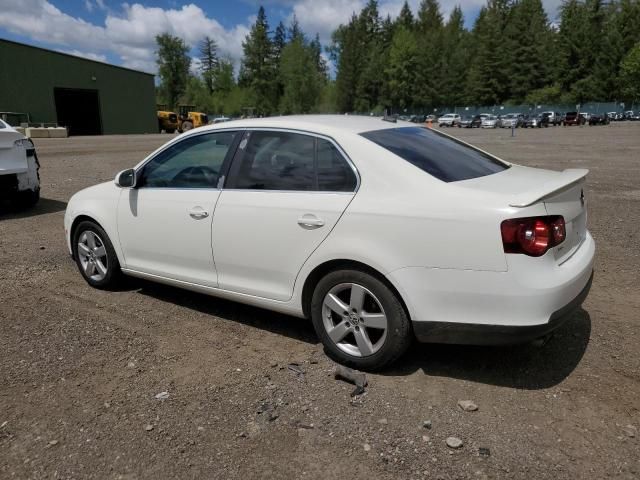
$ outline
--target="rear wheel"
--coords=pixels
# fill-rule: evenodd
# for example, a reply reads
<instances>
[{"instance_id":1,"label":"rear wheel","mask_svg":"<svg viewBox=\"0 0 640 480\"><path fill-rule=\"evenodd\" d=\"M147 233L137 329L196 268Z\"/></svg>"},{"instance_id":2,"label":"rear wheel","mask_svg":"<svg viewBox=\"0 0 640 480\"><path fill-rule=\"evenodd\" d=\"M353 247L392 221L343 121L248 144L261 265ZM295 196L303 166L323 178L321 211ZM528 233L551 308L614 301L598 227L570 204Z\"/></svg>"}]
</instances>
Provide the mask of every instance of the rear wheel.
<instances>
[{"instance_id":1,"label":"rear wheel","mask_svg":"<svg viewBox=\"0 0 640 480\"><path fill-rule=\"evenodd\" d=\"M72 239L73 251L77 266L84 279L92 286L99 289L106 289L116 286L122 275L118 259L112 244L105 231L98 225L91 221L82 221L75 230Z\"/></svg>"},{"instance_id":2,"label":"rear wheel","mask_svg":"<svg viewBox=\"0 0 640 480\"><path fill-rule=\"evenodd\" d=\"M317 334L324 345L327 355L339 363L362 370L375 370L383 368L398 359L407 349L411 343L412 337L410 322L402 304L393 291L383 281L368 273L357 270L339 270L330 273L320 280L314 291L311 308L312 320Z\"/></svg>"}]
</instances>

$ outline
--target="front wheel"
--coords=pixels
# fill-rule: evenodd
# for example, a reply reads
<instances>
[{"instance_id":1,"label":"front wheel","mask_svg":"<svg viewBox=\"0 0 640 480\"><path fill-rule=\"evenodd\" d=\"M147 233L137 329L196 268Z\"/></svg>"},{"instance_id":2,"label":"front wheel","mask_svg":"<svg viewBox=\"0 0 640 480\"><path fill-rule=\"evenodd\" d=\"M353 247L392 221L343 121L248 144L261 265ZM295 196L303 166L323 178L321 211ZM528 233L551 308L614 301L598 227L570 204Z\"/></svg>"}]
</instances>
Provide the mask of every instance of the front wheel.
<instances>
[{"instance_id":1,"label":"front wheel","mask_svg":"<svg viewBox=\"0 0 640 480\"><path fill-rule=\"evenodd\" d=\"M362 370L378 370L390 364L399 358L411 344L412 336L411 324L402 304L394 292L383 281L368 273L357 270L339 270L327 274L316 286L312 299L311 312L314 328L323 345L328 356L340 363Z\"/></svg>"},{"instance_id":2,"label":"front wheel","mask_svg":"<svg viewBox=\"0 0 640 480\"><path fill-rule=\"evenodd\" d=\"M119 282L121 275L120 265L111 241L104 230L98 225L91 221L82 221L75 230L72 239L73 252L78 269L87 283L92 286L99 289L106 289L114 287Z\"/></svg>"}]
</instances>

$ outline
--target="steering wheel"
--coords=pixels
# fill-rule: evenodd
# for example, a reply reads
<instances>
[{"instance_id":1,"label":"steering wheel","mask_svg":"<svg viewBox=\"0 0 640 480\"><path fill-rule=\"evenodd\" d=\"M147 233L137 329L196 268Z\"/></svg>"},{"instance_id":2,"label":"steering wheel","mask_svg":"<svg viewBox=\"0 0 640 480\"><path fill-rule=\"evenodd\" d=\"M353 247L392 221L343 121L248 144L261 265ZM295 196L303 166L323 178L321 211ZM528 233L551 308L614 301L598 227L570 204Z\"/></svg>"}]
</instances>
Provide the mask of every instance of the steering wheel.
<instances>
[{"instance_id":1,"label":"steering wheel","mask_svg":"<svg viewBox=\"0 0 640 480\"><path fill-rule=\"evenodd\" d=\"M173 183L191 183L193 182L206 184L214 187L218 176L218 172L210 167L204 166L190 166L180 171L173 179Z\"/></svg>"}]
</instances>

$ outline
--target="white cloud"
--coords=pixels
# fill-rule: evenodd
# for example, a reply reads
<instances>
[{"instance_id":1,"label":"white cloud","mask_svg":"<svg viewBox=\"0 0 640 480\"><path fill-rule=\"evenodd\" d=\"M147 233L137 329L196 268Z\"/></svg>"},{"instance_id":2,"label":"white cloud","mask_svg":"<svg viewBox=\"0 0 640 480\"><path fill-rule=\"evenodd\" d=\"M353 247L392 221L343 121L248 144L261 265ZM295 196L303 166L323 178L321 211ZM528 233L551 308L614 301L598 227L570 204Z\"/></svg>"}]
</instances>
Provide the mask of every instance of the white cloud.
<instances>
[{"instance_id":1,"label":"white cloud","mask_svg":"<svg viewBox=\"0 0 640 480\"><path fill-rule=\"evenodd\" d=\"M92 12L94 7L93 2L92 4L91 0L85 0L84 3L85 7L87 11Z\"/></svg>"},{"instance_id":2,"label":"white cloud","mask_svg":"<svg viewBox=\"0 0 640 480\"><path fill-rule=\"evenodd\" d=\"M64 46L81 51L91 51L101 55L107 52L117 55L124 66L151 72L156 72L155 55L155 36L165 32L182 37L192 48L206 35L216 39L221 55L228 56L237 62L242 54L242 42L249 30L248 26L240 24L228 30L223 27L217 20L208 17L202 9L196 5L192 4L173 9L164 9L136 4L124 4L120 15L108 12L103 26L93 24L63 12L47 0L25 0L10 3L0 0L0 28L50 44ZM97 7L103 8L105 3L96 0Z\"/></svg>"},{"instance_id":3,"label":"white cloud","mask_svg":"<svg viewBox=\"0 0 640 480\"><path fill-rule=\"evenodd\" d=\"M85 52L77 50L71 50L59 49L60 52L79 57L88 59L105 63L108 61L106 55L89 52Z\"/></svg>"}]
</instances>

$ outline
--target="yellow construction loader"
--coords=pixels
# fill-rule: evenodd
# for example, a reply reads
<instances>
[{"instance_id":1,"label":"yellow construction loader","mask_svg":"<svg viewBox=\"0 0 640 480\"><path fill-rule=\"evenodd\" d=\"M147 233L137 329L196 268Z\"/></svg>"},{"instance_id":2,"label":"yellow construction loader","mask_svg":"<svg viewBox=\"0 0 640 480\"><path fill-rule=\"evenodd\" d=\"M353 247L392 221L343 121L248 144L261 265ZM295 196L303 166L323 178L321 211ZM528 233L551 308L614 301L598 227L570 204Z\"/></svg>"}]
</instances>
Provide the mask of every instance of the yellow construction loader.
<instances>
[{"instance_id":1,"label":"yellow construction loader","mask_svg":"<svg viewBox=\"0 0 640 480\"><path fill-rule=\"evenodd\" d=\"M191 129L200 127L209 124L208 117L205 113L195 111L196 107L192 105L180 105L178 118L179 126L178 128L179 132L187 131Z\"/></svg>"}]
</instances>

